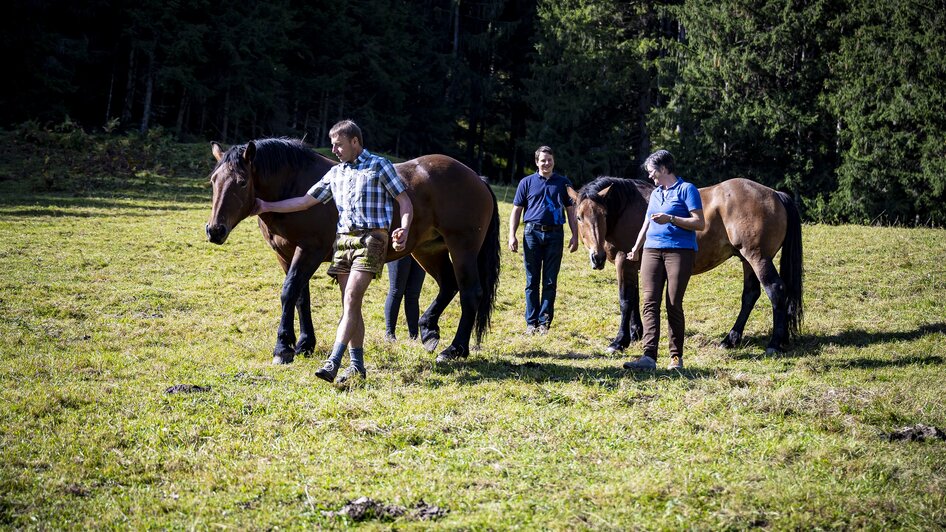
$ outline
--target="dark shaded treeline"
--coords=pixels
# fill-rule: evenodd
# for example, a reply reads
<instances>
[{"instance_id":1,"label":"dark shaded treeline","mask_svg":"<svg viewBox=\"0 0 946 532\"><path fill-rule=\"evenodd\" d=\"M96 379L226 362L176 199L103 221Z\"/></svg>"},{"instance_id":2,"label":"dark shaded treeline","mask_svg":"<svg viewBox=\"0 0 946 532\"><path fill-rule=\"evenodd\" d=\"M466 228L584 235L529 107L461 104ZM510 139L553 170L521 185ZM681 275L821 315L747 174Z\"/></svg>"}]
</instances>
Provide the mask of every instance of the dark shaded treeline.
<instances>
[{"instance_id":1,"label":"dark shaded treeline","mask_svg":"<svg viewBox=\"0 0 946 532\"><path fill-rule=\"evenodd\" d=\"M496 181L514 182L531 168L534 147L546 143L556 148L558 168L580 184L602 174L640 177L639 162L656 147L670 148L678 157L683 175L702 185L741 175L796 195L808 220L944 225L946 212L946 1L904 1L879 4L866 0L799 1L437 0L270 1L233 3L216 0L58 1L16 1L0 20L0 43L8 81L0 86L0 125L8 127L31 120L45 126L71 119L90 131L136 134L159 128L184 141L216 140L234 143L265 136L294 136L325 146L327 129L339 118L352 117L365 127L368 147L406 157L438 152L451 154Z\"/></svg>"}]
</instances>

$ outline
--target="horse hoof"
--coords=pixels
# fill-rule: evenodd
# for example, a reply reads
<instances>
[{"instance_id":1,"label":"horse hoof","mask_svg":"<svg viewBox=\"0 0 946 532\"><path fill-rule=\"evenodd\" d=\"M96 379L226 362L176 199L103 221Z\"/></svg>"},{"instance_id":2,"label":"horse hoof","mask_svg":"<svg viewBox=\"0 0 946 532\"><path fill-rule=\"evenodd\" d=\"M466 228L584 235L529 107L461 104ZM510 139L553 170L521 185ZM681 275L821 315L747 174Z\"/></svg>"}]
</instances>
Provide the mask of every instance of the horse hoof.
<instances>
[{"instance_id":1,"label":"horse hoof","mask_svg":"<svg viewBox=\"0 0 946 532\"><path fill-rule=\"evenodd\" d=\"M274 365L282 365L289 364L293 363L295 354L296 353L291 352L287 353L279 354L274 355L272 363Z\"/></svg>"},{"instance_id":2,"label":"horse hoof","mask_svg":"<svg viewBox=\"0 0 946 532\"><path fill-rule=\"evenodd\" d=\"M435 363L440 364L446 363L461 359L466 358L468 354L466 350L457 346L451 345L438 355L435 360Z\"/></svg>"},{"instance_id":3,"label":"horse hoof","mask_svg":"<svg viewBox=\"0 0 946 532\"><path fill-rule=\"evenodd\" d=\"M436 349L439 344L439 340L440 340L439 336L432 336L423 340L423 345L426 351L432 352Z\"/></svg>"},{"instance_id":4,"label":"horse hoof","mask_svg":"<svg viewBox=\"0 0 946 532\"><path fill-rule=\"evenodd\" d=\"M297 344L294 350L295 355L306 356L310 356L314 353L315 347L315 343L301 343Z\"/></svg>"},{"instance_id":5,"label":"horse hoof","mask_svg":"<svg viewBox=\"0 0 946 532\"><path fill-rule=\"evenodd\" d=\"M770 347L766 349L765 354L767 356L771 356L780 354L780 350L777 349L772 347Z\"/></svg>"}]
</instances>

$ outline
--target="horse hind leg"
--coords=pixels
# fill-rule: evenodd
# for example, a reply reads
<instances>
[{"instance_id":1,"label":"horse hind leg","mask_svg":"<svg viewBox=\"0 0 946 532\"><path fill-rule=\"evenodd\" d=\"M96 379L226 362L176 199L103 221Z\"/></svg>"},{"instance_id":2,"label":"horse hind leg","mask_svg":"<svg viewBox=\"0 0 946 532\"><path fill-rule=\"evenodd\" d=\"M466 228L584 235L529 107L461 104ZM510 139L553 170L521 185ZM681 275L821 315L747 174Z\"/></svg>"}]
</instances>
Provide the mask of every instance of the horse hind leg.
<instances>
[{"instance_id":1,"label":"horse hind leg","mask_svg":"<svg viewBox=\"0 0 946 532\"><path fill-rule=\"evenodd\" d=\"M744 278L740 312L730 332L724 337L719 346L723 348L732 348L737 347L741 343L745 326L754 306L761 294L761 289L759 280L754 270L747 260L742 259Z\"/></svg>"},{"instance_id":2,"label":"horse hind leg","mask_svg":"<svg viewBox=\"0 0 946 532\"><path fill-rule=\"evenodd\" d=\"M415 253L414 257L418 262L437 283L439 288L437 295L418 321L419 332L421 341L428 352L433 352L439 344L440 338L439 319L443 312L458 292L458 288L452 264L445 248L442 252L434 254L425 254Z\"/></svg>"},{"instance_id":3,"label":"horse hind leg","mask_svg":"<svg viewBox=\"0 0 946 532\"><path fill-rule=\"evenodd\" d=\"M753 268L772 305L773 311L773 329L772 336L766 350L766 354L770 355L781 351L788 336L788 299L785 286L772 260L768 259L761 259L753 264Z\"/></svg>"},{"instance_id":4,"label":"horse hind leg","mask_svg":"<svg viewBox=\"0 0 946 532\"><path fill-rule=\"evenodd\" d=\"M480 300L483 296L483 291L480 282L476 254L469 253L455 256L454 266L459 289L461 309L461 314L454 338L447 350L438 357L438 361L447 356L451 359L458 357L466 357L469 352L469 346Z\"/></svg>"}]
</instances>

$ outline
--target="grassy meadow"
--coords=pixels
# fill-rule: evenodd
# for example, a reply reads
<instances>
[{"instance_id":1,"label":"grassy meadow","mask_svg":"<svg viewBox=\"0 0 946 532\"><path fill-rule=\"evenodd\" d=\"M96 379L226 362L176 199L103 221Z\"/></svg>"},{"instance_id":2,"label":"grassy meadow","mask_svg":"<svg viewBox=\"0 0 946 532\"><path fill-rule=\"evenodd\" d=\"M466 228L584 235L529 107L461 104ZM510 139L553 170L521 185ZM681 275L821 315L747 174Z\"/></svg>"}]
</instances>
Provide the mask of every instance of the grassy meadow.
<instances>
[{"instance_id":1,"label":"grassy meadow","mask_svg":"<svg viewBox=\"0 0 946 532\"><path fill-rule=\"evenodd\" d=\"M802 337L788 353L764 356L771 325L771 305L762 297L746 328L746 344L730 351L715 347L737 317L742 271L735 259L692 280L687 295L686 370L630 374L620 368L636 351L615 357L603 351L616 327L618 309L613 267L593 272L583 251L566 255L560 278L556 320L548 337L524 337L522 256L504 249L513 189L497 186L503 229L503 271L491 333L466 362L442 369L400 326L398 344L383 341L383 306L388 280L373 283L366 299L368 379L350 388L336 388L313 377L333 338L340 300L322 265L311 282L319 352L285 367L271 366L283 274L251 218L240 224L223 247L206 243L203 226L210 212L210 190L204 175L172 178L145 175L93 193L44 192L11 178L0 182L0 528L265 529L279 528L520 529L946 529L946 441L888 441L885 434L916 423L946 427L946 230L814 225L804 226L806 319ZM327 514L362 496L408 509L404 516L359 521ZM447 510L438 518L423 521L409 510L423 502ZM441 322L445 338L452 337L460 308L455 301ZM168 394L164 390L180 383L210 388L204 392ZM426 283L421 306L430 303L435 285ZM666 335L661 339L661 367L666 364Z\"/></svg>"}]
</instances>

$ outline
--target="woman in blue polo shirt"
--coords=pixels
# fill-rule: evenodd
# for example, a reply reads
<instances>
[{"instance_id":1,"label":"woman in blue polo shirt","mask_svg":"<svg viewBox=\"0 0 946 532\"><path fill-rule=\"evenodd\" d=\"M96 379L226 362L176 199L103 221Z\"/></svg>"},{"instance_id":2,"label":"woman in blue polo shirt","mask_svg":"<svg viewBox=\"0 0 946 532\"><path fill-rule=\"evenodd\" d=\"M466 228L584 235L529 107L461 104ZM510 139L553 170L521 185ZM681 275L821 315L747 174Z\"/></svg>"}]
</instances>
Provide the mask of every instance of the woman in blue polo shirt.
<instances>
[{"instance_id":1,"label":"woman in blue polo shirt","mask_svg":"<svg viewBox=\"0 0 946 532\"><path fill-rule=\"evenodd\" d=\"M703 206L698 189L692 184L676 176L673 156L667 150L660 150L648 156L644 166L657 188L652 192L644 224L631 251L631 260L641 260L640 275L643 295L642 318L644 332L642 341L643 353L638 359L624 363L624 368L635 370L652 370L656 368L657 348L659 339L661 298L666 285L667 314L669 326L670 369L682 369L685 322L683 307L684 294L693 269L697 247L697 232L704 228Z\"/></svg>"}]
</instances>

